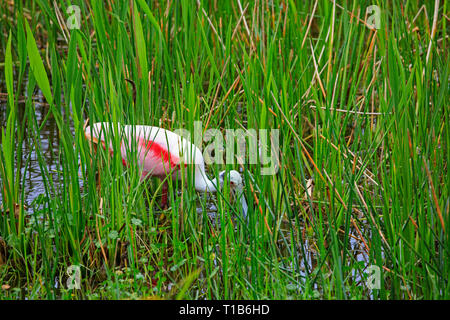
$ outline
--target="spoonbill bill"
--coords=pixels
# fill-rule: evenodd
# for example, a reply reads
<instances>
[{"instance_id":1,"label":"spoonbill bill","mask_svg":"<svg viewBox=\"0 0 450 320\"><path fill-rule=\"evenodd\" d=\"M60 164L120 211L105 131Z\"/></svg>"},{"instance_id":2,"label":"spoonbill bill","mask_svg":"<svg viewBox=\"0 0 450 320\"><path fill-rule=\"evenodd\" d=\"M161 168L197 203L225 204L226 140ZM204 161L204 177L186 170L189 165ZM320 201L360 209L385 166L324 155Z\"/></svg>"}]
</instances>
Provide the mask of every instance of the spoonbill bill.
<instances>
[{"instance_id":1,"label":"spoonbill bill","mask_svg":"<svg viewBox=\"0 0 450 320\"><path fill-rule=\"evenodd\" d=\"M113 146L114 136L117 132L120 140L120 149L123 166L126 166L131 154L135 155L142 179L154 176L164 181L169 174L175 179L181 179L180 170L182 166L195 165L194 187L197 191L206 192L214 192L223 187L226 171L219 172L219 179L209 179L206 174L203 156L200 149L182 136L162 128L143 125L125 125L99 122L84 128L84 133L87 140L96 144L101 143L103 148L113 154ZM226 179L241 201L244 218L247 213L247 204L243 192L243 185L241 175L235 170L230 170ZM163 182L162 203L163 208L167 205L167 182Z\"/></svg>"}]
</instances>

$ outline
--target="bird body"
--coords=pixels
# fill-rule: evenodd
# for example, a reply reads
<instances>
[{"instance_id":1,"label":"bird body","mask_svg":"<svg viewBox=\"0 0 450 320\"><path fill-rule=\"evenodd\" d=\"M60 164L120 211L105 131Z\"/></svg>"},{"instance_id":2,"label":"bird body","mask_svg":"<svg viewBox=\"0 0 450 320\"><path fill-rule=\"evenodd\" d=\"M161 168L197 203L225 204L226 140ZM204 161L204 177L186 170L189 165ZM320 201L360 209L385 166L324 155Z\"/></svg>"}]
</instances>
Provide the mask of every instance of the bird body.
<instances>
[{"instance_id":1,"label":"bird body","mask_svg":"<svg viewBox=\"0 0 450 320\"><path fill-rule=\"evenodd\" d=\"M137 161L141 170L142 178L149 176L153 176L164 178L171 172L174 177L179 177L179 170L182 165L193 164L196 166L196 181L195 188L200 191L206 191L209 187L213 192L215 188L210 182L203 173L205 172L204 162L202 154L199 148L186 139L171 131L158 127L139 125L119 125L116 127L108 123L96 123L92 126L85 129L85 135L87 139L96 143L101 142L105 149L108 140L108 150L113 153L114 136L117 129L120 142L120 150L123 164L126 166L129 160L128 155L134 152L137 156Z\"/></svg>"},{"instance_id":2,"label":"bird body","mask_svg":"<svg viewBox=\"0 0 450 320\"><path fill-rule=\"evenodd\" d=\"M107 149L112 155L113 151L113 143L116 135L120 140L120 151L123 164L126 166L130 160L131 155L136 157L137 163L141 171L141 175L142 179L148 177L154 176L164 180L170 173L174 179L181 179L180 170L182 166L194 165L195 169L195 189L202 192L216 192L217 188L223 184L225 171L219 172L219 186L216 179L211 180L206 176L204 161L202 153L199 148L183 137L171 131L159 127L140 125L123 125L119 124L115 125L105 122L100 122L85 128L84 132L87 140L97 144L101 143L104 149ZM242 193L242 179L239 173L232 169L229 173L228 180L232 186ZM167 197L164 192L167 192L167 184L163 183L163 202L167 202ZM247 206L244 198L242 194L241 199L245 212Z\"/></svg>"}]
</instances>

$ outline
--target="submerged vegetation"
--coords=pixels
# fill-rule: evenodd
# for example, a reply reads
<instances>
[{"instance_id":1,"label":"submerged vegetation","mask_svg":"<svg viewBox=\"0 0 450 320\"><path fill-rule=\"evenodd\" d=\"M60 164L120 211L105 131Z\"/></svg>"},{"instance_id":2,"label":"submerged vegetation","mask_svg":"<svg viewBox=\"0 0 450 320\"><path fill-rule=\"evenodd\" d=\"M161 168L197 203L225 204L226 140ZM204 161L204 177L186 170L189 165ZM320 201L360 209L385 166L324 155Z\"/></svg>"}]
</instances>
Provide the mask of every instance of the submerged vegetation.
<instances>
[{"instance_id":1,"label":"submerged vegetation","mask_svg":"<svg viewBox=\"0 0 450 320\"><path fill-rule=\"evenodd\" d=\"M204 1L91 1L7 0L0 3L0 106L1 138L0 163L1 195L0 230L0 299L182 298L187 299L450 299L450 233L448 161L450 157L448 1L440 1L287 1ZM277 129L279 134L278 171L272 175L262 174L260 164L213 164L206 167L209 177L217 177L219 171L235 169L241 171L248 207L248 221L244 220L229 188L208 197L193 190L192 174L179 181L169 180L169 209L160 209L161 183L157 178L141 182L135 161L125 168L117 152L112 155L100 148L94 153L84 135L85 125L100 122L153 125L172 130L182 128L192 132L197 121L206 129L256 129ZM113 141L116 151L120 141Z\"/></svg>"}]
</instances>

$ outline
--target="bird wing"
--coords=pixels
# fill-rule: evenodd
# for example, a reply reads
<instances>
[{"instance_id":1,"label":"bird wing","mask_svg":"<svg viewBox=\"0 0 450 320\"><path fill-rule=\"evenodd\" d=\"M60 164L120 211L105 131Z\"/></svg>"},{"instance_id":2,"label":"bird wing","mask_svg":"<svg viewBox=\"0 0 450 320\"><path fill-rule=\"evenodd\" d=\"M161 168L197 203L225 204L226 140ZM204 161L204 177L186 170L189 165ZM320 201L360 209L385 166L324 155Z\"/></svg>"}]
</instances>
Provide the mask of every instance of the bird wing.
<instances>
[{"instance_id":1,"label":"bird wing","mask_svg":"<svg viewBox=\"0 0 450 320\"><path fill-rule=\"evenodd\" d=\"M161 128L148 126L137 126L134 128L133 141L137 143L137 148L138 158L145 175L165 176L169 172L177 167L180 162L178 143L179 137L171 132Z\"/></svg>"}]
</instances>

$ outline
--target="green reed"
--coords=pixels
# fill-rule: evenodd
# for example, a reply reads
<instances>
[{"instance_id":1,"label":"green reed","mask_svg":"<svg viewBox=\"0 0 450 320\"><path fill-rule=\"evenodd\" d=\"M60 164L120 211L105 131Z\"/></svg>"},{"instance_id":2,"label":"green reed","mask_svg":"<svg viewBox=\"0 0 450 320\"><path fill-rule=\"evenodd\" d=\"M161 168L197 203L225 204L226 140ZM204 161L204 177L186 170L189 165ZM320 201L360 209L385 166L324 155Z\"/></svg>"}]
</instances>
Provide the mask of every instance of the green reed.
<instances>
[{"instance_id":1,"label":"green reed","mask_svg":"<svg viewBox=\"0 0 450 320\"><path fill-rule=\"evenodd\" d=\"M448 86L449 78L447 4L442 0L435 16L433 3L375 1L380 10L380 29L368 28L370 1L345 1L342 5L329 1L233 1L148 3L144 1L64 1L56 8L51 1L41 0L0 4L0 45L1 91L7 94L1 105L2 118L0 166L2 210L0 218L0 283L11 287L0 292L1 298L62 299L132 298L253 299L449 299L449 213L448 144L450 140ZM278 129L280 134L279 171L274 175L262 175L260 164L211 165L207 167L209 177L216 177L221 170L241 168L249 210L249 222L244 221L228 187L209 198L194 191L192 171L179 181L169 179L169 210L159 208L161 184L156 178L140 182L134 149L125 168L117 151L113 155L99 147L95 153L83 134L86 119L90 124L100 121L125 124L144 124L193 131L198 120L204 129ZM26 203L27 168L33 160L39 164L43 188L33 203ZM53 150L58 170L50 170L43 151L44 127L50 123L57 127L59 143ZM67 270L70 265L81 266L81 290L67 288ZM67 8L73 4L79 6L80 29L69 30ZM380 269L380 288L370 289L371 266ZM37 100L47 105L47 113L37 118L35 105ZM110 137L114 151L120 150L120 137ZM24 141L31 141L33 154L23 153ZM209 215L213 203L217 210L214 215Z\"/></svg>"}]
</instances>

